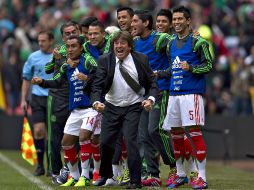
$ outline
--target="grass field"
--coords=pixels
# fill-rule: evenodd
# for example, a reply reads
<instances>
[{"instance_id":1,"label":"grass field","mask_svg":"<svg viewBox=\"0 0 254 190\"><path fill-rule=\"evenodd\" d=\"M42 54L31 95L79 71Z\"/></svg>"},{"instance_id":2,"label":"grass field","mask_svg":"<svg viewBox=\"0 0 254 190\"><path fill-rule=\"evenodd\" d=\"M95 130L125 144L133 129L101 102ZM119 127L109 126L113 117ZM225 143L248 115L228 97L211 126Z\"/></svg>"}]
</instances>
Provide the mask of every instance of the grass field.
<instances>
[{"instance_id":1,"label":"grass field","mask_svg":"<svg viewBox=\"0 0 254 190\"><path fill-rule=\"evenodd\" d=\"M36 190L43 189L47 190L70 189L83 189L87 190L96 189L100 190L113 189L115 190L120 189L125 189L122 187L111 187L97 188L92 186L84 188L68 187L68 188L56 186L52 184L50 178L44 176L40 177L33 178L32 174L34 167L29 165L27 162L22 159L21 154L17 151L7 151L3 150L5 151L0 151L0 190ZM209 189L238 189L249 190L254 189L254 173L249 172L237 169L229 166L225 166L220 162L213 162L209 161L207 165L207 176L209 187ZM164 183L167 176L167 169L162 163L161 168L161 175ZM191 189L189 185L185 185L179 189ZM160 188L156 187L157 188L142 188L145 189L168 189L165 187ZM8 165L12 163L12 167Z\"/></svg>"}]
</instances>

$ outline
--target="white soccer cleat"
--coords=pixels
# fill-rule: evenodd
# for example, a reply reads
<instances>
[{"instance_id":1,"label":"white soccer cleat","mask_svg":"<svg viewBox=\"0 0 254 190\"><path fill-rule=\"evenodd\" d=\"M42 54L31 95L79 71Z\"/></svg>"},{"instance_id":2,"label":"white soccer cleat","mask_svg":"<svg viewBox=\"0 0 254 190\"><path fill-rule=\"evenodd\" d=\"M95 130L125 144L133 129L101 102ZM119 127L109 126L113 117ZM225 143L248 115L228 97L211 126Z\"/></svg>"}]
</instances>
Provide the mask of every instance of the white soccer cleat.
<instances>
[{"instance_id":1,"label":"white soccer cleat","mask_svg":"<svg viewBox=\"0 0 254 190\"><path fill-rule=\"evenodd\" d=\"M107 179L105 185L103 186L117 186L118 185L117 180L114 179L114 177Z\"/></svg>"}]
</instances>

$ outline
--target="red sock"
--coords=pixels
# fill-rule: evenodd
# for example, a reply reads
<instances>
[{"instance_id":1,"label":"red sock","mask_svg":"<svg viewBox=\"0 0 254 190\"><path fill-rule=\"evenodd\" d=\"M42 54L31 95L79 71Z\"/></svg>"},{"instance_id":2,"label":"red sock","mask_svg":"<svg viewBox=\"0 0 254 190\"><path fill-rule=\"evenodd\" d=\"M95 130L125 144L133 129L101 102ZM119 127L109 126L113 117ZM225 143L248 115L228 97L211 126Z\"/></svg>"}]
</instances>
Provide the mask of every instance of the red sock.
<instances>
[{"instance_id":1,"label":"red sock","mask_svg":"<svg viewBox=\"0 0 254 190\"><path fill-rule=\"evenodd\" d=\"M200 129L190 129L190 135L192 139L195 149L195 155L198 161L202 162L206 157L206 147L202 133Z\"/></svg>"},{"instance_id":2,"label":"red sock","mask_svg":"<svg viewBox=\"0 0 254 190\"><path fill-rule=\"evenodd\" d=\"M179 158L184 156L184 151L185 153L184 146L184 131L175 131L171 130L171 134L173 142L173 146L174 150L175 160L178 160Z\"/></svg>"},{"instance_id":3,"label":"red sock","mask_svg":"<svg viewBox=\"0 0 254 190\"><path fill-rule=\"evenodd\" d=\"M91 145L91 140L85 140L87 141L80 142L80 158L82 162L86 161L87 160L91 157L92 150Z\"/></svg>"},{"instance_id":4,"label":"red sock","mask_svg":"<svg viewBox=\"0 0 254 190\"><path fill-rule=\"evenodd\" d=\"M122 157L123 159L127 159L127 151L126 146L124 140L122 140Z\"/></svg>"},{"instance_id":5,"label":"red sock","mask_svg":"<svg viewBox=\"0 0 254 190\"><path fill-rule=\"evenodd\" d=\"M184 156L186 160L190 160L189 159L193 152L191 143L190 142L190 141L186 135L184 135L184 144L185 152Z\"/></svg>"},{"instance_id":6,"label":"red sock","mask_svg":"<svg viewBox=\"0 0 254 190\"><path fill-rule=\"evenodd\" d=\"M98 160L99 162L101 158L100 157L100 144L91 144L92 152L94 160L98 162Z\"/></svg>"},{"instance_id":7,"label":"red sock","mask_svg":"<svg viewBox=\"0 0 254 190\"><path fill-rule=\"evenodd\" d=\"M72 163L70 164L73 165L77 162L78 158L77 150L76 149L74 145L70 146L63 146L64 154L64 159L66 164L68 163Z\"/></svg>"}]
</instances>

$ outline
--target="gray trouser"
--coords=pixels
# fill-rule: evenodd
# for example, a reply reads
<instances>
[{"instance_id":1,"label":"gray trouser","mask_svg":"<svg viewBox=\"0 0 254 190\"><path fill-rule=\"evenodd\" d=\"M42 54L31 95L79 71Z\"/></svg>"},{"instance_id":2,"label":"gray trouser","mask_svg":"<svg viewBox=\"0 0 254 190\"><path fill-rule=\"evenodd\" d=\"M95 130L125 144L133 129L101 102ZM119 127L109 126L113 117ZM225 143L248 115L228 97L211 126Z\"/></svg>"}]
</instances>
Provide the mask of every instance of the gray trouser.
<instances>
[{"instance_id":1,"label":"gray trouser","mask_svg":"<svg viewBox=\"0 0 254 190\"><path fill-rule=\"evenodd\" d=\"M158 153L160 154L163 160L164 164L169 165L172 167L175 167L175 162L173 154L172 149L170 138L166 131L162 129L163 122L166 114L166 111L169 94L168 91L161 91L161 98L159 102L155 104L153 109L149 112L143 111L140 118L139 129L139 142L143 145L144 149L144 156L147 162L148 173L155 177L159 177L159 168Z\"/></svg>"}]
</instances>

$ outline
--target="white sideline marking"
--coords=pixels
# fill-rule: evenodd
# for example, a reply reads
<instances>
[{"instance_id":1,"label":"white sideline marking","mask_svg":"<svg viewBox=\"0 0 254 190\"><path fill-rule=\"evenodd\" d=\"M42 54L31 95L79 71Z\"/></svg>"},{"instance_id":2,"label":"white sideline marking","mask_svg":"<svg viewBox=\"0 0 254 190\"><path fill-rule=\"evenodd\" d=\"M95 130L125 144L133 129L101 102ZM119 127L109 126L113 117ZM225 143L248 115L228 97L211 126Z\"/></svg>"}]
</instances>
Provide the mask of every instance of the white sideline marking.
<instances>
[{"instance_id":1,"label":"white sideline marking","mask_svg":"<svg viewBox=\"0 0 254 190\"><path fill-rule=\"evenodd\" d=\"M0 154L0 160L6 163L7 164L22 175L30 181L38 186L40 189L45 190L54 190L49 186L47 185L42 181L36 177L33 176L29 171L22 167L16 164L15 162L11 161L5 156L1 153Z\"/></svg>"}]
</instances>

